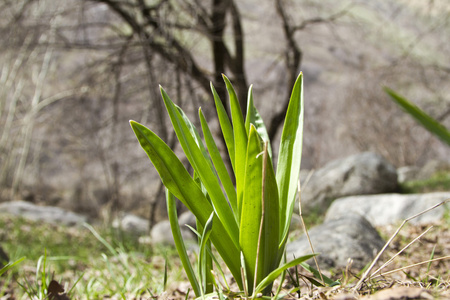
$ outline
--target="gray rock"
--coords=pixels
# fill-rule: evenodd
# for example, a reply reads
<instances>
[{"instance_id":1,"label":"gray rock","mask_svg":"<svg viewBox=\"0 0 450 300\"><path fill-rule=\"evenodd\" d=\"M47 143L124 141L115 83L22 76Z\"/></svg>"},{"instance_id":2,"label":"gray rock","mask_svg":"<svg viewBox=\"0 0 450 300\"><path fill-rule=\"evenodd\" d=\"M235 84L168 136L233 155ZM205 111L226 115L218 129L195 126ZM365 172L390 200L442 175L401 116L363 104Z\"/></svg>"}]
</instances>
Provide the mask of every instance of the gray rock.
<instances>
[{"instance_id":1,"label":"gray rock","mask_svg":"<svg viewBox=\"0 0 450 300\"><path fill-rule=\"evenodd\" d=\"M401 183L407 182L408 181L417 180L418 175L420 171L420 168L415 166L405 166L397 169L398 178L398 182Z\"/></svg>"},{"instance_id":2,"label":"gray rock","mask_svg":"<svg viewBox=\"0 0 450 300\"><path fill-rule=\"evenodd\" d=\"M71 212L58 207L44 206L39 206L28 202L22 201L13 201L9 202L5 202L0 204L0 214L7 214L24 217L23 218L35 221L42 221L54 224L61 224L65 225L70 226L81 224L87 221L87 217L82 215Z\"/></svg>"},{"instance_id":3,"label":"gray rock","mask_svg":"<svg viewBox=\"0 0 450 300\"><path fill-rule=\"evenodd\" d=\"M196 228L196 219L194 215L191 211L186 211L179 216L178 222L181 228L182 227L187 227L184 225L188 225L194 228Z\"/></svg>"},{"instance_id":4,"label":"gray rock","mask_svg":"<svg viewBox=\"0 0 450 300\"><path fill-rule=\"evenodd\" d=\"M128 232L139 235L147 234L149 231L149 220L142 218L132 214L126 214L120 219L115 220L112 225L116 228L120 228L125 231Z\"/></svg>"},{"instance_id":5,"label":"gray rock","mask_svg":"<svg viewBox=\"0 0 450 300\"><path fill-rule=\"evenodd\" d=\"M151 230L150 235L150 243L153 244L174 245L174 242L171 229L170 224L168 220L164 220L154 225ZM186 211L179 216L178 221L183 239L189 244L196 244L195 234L185 225L188 225L195 229L196 227L196 219L194 215L190 211Z\"/></svg>"},{"instance_id":6,"label":"gray rock","mask_svg":"<svg viewBox=\"0 0 450 300\"><path fill-rule=\"evenodd\" d=\"M352 268L361 269L373 260L378 251L383 247L385 243L378 233L364 217L356 214L351 214L344 217L327 221L322 224L315 227L308 231L315 252L321 254L317 256L320 267L324 269L337 268L344 268L349 264L349 260L352 259ZM312 252L308 240L304 234L297 240L292 242L287 245L287 256L288 260L308 254ZM314 266L314 262L312 259L307 262Z\"/></svg>"},{"instance_id":7,"label":"gray rock","mask_svg":"<svg viewBox=\"0 0 450 300\"><path fill-rule=\"evenodd\" d=\"M165 220L158 223L152 228L150 233L151 243L155 245L155 244L170 245L174 245L174 241L169 221ZM181 234L185 242L194 242L194 236L191 230L184 226L180 226Z\"/></svg>"},{"instance_id":8,"label":"gray rock","mask_svg":"<svg viewBox=\"0 0 450 300\"><path fill-rule=\"evenodd\" d=\"M330 207L326 214L325 221L329 220L333 218L346 216L350 212L354 212L363 216L375 226L380 226L392 224L397 224L408 218L429 208L438 203L450 198L450 192L435 192L437 193L415 194L389 194L379 195L357 196L347 197L335 200ZM445 206L440 206L410 221L413 224L426 224L439 222L443 217L445 210ZM446 203L447 208L450 208L450 203Z\"/></svg>"},{"instance_id":9,"label":"gray rock","mask_svg":"<svg viewBox=\"0 0 450 300\"><path fill-rule=\"evenodd\" d=\"M382 157L374 153L366 152L364 153L355 155L339 160L332 161L322 168L313 173L307 182L302 182L302 208L306 211L314 209L321 211L325 211L334 199L346 196L355 195L375 194L395 192L398 186L397 181L397 173L395 167L388 162Z\"/></svg>"}]
</instances>

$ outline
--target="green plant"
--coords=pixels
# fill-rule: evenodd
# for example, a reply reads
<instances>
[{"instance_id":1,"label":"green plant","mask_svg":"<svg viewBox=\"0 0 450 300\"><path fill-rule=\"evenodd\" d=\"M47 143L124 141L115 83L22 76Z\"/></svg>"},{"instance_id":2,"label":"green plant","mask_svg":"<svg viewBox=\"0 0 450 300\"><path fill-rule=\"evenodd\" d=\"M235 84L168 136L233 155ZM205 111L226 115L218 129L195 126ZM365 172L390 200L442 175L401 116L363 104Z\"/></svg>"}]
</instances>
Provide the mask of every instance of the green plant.
<instances>
[{"instance_id":1,"label":"green plant","mask_svg":"<svg viewBox=\"0 0 450 300\"><path fill-rule=\"evenodd\" d=\"M168 212L177 249L184 267L196 296L203 296L213 290L217 283L211 272L214 264L219 268L211 248L211 243L223 259L244 296L255 297L260 294L269 295L273 281L288 268L297 265L314 256L314 253L297 258L290 262L282 264L297 190L301 158L303 125L303 99L302 74L300 73L293 88L280 143L276 174L272 162L272 152L265 125L253 102L252 86L249 90L245 121L234 88L226 76L223 76L229 96L231 116L230 120L215 89L211 84L218 117L233 172L229 174L203 114L199 108L199 115L205 146L198 131L181 109L173 103L165 91L161 88L162 97L181 146L194 171L192 177L172 150L151 130L133 120L129 122L140 144L156 168L167 191ZM178 226L175 205L175 196L196 216L200 248L197 277L189 261Z\"/></svg>"},{"instance_id":2,"label":"green plant","mask_svg":"<svg viewBox=\"0 0 450 300\"><path fill-rule=\"evenodd\" d=\"M48 264L50 261L63 260L69 259L66 257L47 257L47 253L45 250L45 254L39 258L36 269L34 282L31 282L25 277L23 283L18 282L22 289L23 289L24 293L28 295L29 299L70 299L66 296L73 293L74 286L81 280L81 276L77 279L72 288L66 293L64 292L64 288L54 278L54 273L50 277L50 273ZM60 295L60 292L64 294Z\"/></svg>"},{"instance_id":3,"label":"green plant","mask_svg":"<svg viewBox=\"0 0 450 300\"><path fill-rule=\"evenodd\" d=\"M450 146L450 132L440 123L411 102L406 99L398 94L394 91L388 88L384 88L385 92L390 96L392 100L400 106L426 129L431 133L435 135L445 143Z\"/></svg>"}]
</instances>

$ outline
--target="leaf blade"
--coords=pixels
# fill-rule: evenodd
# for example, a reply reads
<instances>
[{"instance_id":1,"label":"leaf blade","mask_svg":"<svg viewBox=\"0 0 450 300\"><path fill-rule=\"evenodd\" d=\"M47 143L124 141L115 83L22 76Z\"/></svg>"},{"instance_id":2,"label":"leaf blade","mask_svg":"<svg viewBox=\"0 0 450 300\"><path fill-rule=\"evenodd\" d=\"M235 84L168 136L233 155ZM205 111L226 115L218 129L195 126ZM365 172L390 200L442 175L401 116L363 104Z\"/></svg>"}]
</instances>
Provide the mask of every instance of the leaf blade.
<instances>
[{"instance_id":1,"label":"leaf blade","mask_svg":"<svg viewBox=\"0 0 450 300\"><path fill-rule=\"evenodd\" d=\"M236 189L237 193L239 216L242 213L241 208L243 193L245 173L245 160L247 149L247 141L248 139L242 112L240 106L236 93L231 83L228 78L224 75L222 75L223 79L224 79L229 96L232 119L234 141L235 149L234 164L234 168L236 180Z\"/></svg>"},{"instance_id":2,"label":"leaf blade","mask_svg":"<svg viewBox=\"0 0 450 300\"><path fill-rule=\"evenodd\" d=\"M245 174L245 181L241 208L242 210L240 222L240 232L239 237L240 247L244 257L246 266L248 287L249 293L252 292L255 280L255 276L257 261L258 243L262 213L262 155L259 154L262 152L261 141L254 126L252 124L250 131L246 157Z\"/></svg>"},{"instance_id":3,"label":"leaf blade","mask_svg":"<svg viewBox=\"0 0 450 300\"><path fill-rule=\"evenodd\" d=\"M284 253L284 249L286 242L295 201L295 195L296 195L300 169L303 133L303 117L304 113L303 104L303 75L301 72L296 80L292 91L283 129L280 144L276 177L278 185L280 198L280 232L281 236L280 253ZM280 254L279 262L282 256Z\"/></svg>"},{"instance_id":4,"label":"leaf blade","mask_svg":"<svg viewBox=\"0 0 450 300\"><path fill-rule=\"evenodd\" d=\"M248 133L250 129L250 124L254 125L259 135L264 141L269 143L268 148L269 154L272 159L272 151L269 136L266 127L262 118L254 104L253 97L253 88L251 85L248 92L247 111L245 120L245 124L246 132Z\"/></svg>"},{"instance_id":5,"label":"leaf blade","mask_svg":"<svg viewBox=\"0 0 450 300\"><path fill-rule=\"evenodd\" d=\"M199 115L201 123L203 133L207 147L209 153L220 180L224 188L226 193L232 209L235 214L235 219L238 220L239 218L237 215L238 210L237 207L237 198L236 191L231 178L221 156L205 118L200 108L199 111Z\"/></svg>"},{"instance_id":6,"label":"leaf blade","mask_svg":"<svg viewBox=\"0 0 450 300\"><path fill-rule=\"evenodd\" d=\"M174 197L166 187L166 200L167 206L168 216L173 238L175 243L176 248L184 269L194 292L197 297L201 296L201 291L199 283L196 277L191 263L190 262L182 236L178 221L177 211L176 206L176 201Z\"/></svg>"},{"instance_id":7,"label":"leaf blade","mask_svg":"<svg viewBox=\"0 0 450 300\"><path fill-rule=\"evenodd\" d=\"M391 89L385 87L384 90L391 98L420 124L431 133L438 137L443 142L450 146L450 131L446 128L440 123L414 104Z\"/></svg>"},{"instance_id":8,"label":"leaf blade","mask_svg":"<svg viewBox=\"0 0 450 300\"><path fill-rule=\"evenodd\" d=\"M183 116L182 110L174 104L165 91L161 87L161 93L171 121L183 150L192 166L199 176L212 201L214 210L227 231L236 247L238 244L238 237L239 229L233 213L222 191L221 187L210 160L202 143L198 136L198 132L193 125L187 118Z\"/></svg>"},{"instance_id":9,"label":"leaf blade","mask_svg":"<svg viewBox=\"0 0 450 300\"><path fill-rule=\"evenodd\" d=\"M210 86L213 94L218 118L219 120L219 124L221 128L222 132L231 162L234 171L235 169L235 145L233 129L227 113L223 105L221 100L214 87L211 82Z\"/></svg>"},{"instance_id":10,"label":"leaf blade","mask_svg":"<svg viewBox=\"0 0 450 300\"><path fill-rule=\"evenodd\" d=\"M201 224L205 224L213 209L198 185L196 184L182 164L170 148L153 132L144 126L134 121L130 121L131 126L136 135L137 139L157 170L164 185L168 188L170 192L187 206L194 214ZM240 287L242 287L242 283L240 279L240 267L239 250L220 221L214 223L211 239L219 253L226 263L237 282Z\"/></svg>"},{"instance_id":11,"label":"leaf blade","mask_svg":"<svg viewBox=\"0 0 450 300\"><path fill-rule=\"evenodd\" d=\"M279 267L273 271L268 275L259 283L254 292L254 294L258 294L259 293L275 280L281 273L289 268L293 267L317 255L318 254L309 254L295 259Z\"/></svg>"}]
</instances>

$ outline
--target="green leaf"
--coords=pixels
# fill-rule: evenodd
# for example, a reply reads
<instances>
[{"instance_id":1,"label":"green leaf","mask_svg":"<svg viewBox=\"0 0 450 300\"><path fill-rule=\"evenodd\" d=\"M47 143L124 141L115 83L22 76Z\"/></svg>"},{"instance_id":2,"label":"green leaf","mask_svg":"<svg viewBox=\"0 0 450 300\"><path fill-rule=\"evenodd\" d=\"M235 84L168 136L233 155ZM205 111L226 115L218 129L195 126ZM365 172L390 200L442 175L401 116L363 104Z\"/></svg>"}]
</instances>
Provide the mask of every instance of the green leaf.
<instances>
[{"instance_id":1,"label":"green leaf","mask_svg":"<svg viewBox=\"0 0 450 300\"><path fill-rule=\"evenodd\" d=\"M192 166L199 176L212 201L214 210L227 231L236 247L238 246L238 239L239 229L233 213L223 193L219 182L209 157L206 157L206 150L202 150L199 146L201 142L192 129L194 127L188 119L183 117L180 112L182 110L176 107L165 91L161 87L161 93L175 131L183 150Z\"/></svg>"},{"instance_id":2,"label":"green leaf","mask_svg":"<svg viewBox=\"0 0 450 300\"><path fill-rule=\"evenodd\" d=\"M252 292L254 283L257 283L276 267L278 252L279 230L278 226L279 222L279 213L278 192L275 177L269 155L268 154L267 145L263 148L261 144L263 140L259 136L255 128L251 123L246 160L245 180L240 229L240 244L246 263L246 267L248 275L248 289L250 294Z\"/></svg>"},{"instance_id":3,"label":"green leaf","mask_svg":"<svg viewBox=\"0 0 450 300\"><path fill-rule=\"evenodd\" d=\"M208 253L205 253L205 250L208 245L207 243L209 239L212 229L214 213L211 213L210 217L206 223L200 240L199 255L198 259L199 263L198 262L199 273L200 279L202 283L201 288L201 294L209 293L213 291L212 290L213 285L211 281L212 277L210 272L212 266L211 261L211 257L209 257Z\"/></svg>"},{"instance_id":4,"label":"green leaf","mask_svg":"<svg viewBox=\"0 0 450 300\"><path fill-rule=\"evenodd\" d=\"M137 122L130 121L130 124L140 144L149 157L158 172L163 183L170 192L182 202L194 214L201 224L205 224L213 210L213 208L200 188L191 177L181 162L167 145L153 132ZM214 245L232 273L240 287L242 287L242 283L240 279L240 269L239 250L233 241L221 222L218 221L214 223L211 239Z\"/></svg>"},{"instance_id":5,"label":"green leaf","mask_svg":"<svg viewBox=\"0 0 450 300\"><path fill-rule=\"evenodd\" d=\"M384 90L392 99L425 128L431 133L435 135L445 143L450 146L450 131L446 129L443 125L412 103L392 90L386 87Z\"/></svg>"},{"instance_id":6,"label":"green leaf","mask_svg":"<svg viewBox=\"0 0 450 300\"><path fill-rule=\"evenodd\" d=\"M293 88L286 116L281 138L279 152L276 177L279 189L280 209L280 226L281 240L279 253L284 253L284 248L286 243L296 195L299 177L302 149L303 127L303 74L300 73ZM279 255L280 262L282 255Z\"/></svg>"},{"instance_id":7,"label":"green leaf","mask_svg":"<svg viewBox=\"0 0 450 300\"><path fill-rule=\"evenodd\" d=\"M205 118L200 108L199 111L199 115L201 123L203 133L208 150L218 175L221 182L225 190L230 204L232 209L235 214L236 221L239 220L239 216L237 216L238 209L237 208L237 198L236 191L231 178L223 161L219 150L215 142Z\"/></svg>"},{"instance_id":8,"label":"green leaf","mask_svg":"<svg viewBox=\"0 0 450 300\"><path fill-rule=\"evenodd\" d=\"M211 82L210 86L213 94L219 122L222 132L227 148L233 169L235 171L235 146L233 129L230 121L221 100L214 87Z\"/></svg>"},{"instance_id":9,"label":"green leaf","mask_svg":"<svg viewBox=\"0 0 450 300\"><path fill-rule=\"evenodd\" d=\"M181 233L179 225L178 220L176 205L176 201L173 195L166 188L166 196L168 215L172 233L177 251L187 276L196 296L200 296L201 294L200 286L196 277L189 259Z\"/></svg>"},{"instance_id":10,"label":"green leaf","mask_svg":"<svg viewBox=\"0 0 450 300\"><path fill-rule=\"evenodd\" d=\"M313 274L315 278L321 281L323 280L326 285L332 287L340 284L340 282L339 281L335 281L328 277L322 274L320 274L320 272L305 262L303 262L299 264L306 270Z\"/></svg>"},{"instance_id":11,"label":"green leaf","mask_svg":"<svg viewBox=\"0 0 450 300\"><path fill-rule=\"evenodd\" d=\"M263 215L263 224L262 231L260 234L260 251L263 255L259 257L258 276L257 283L279 265L278 258L279 232L279 198L277 184L270 155L268 151L268 142L266 142L264 147L263 158L263 191L262 195Z\"/></svg>"},{"instance_id":12,"label":"green leaf","mask_svg":"<svg viewBox=\"0 0 450 300\"><path fill-rule=\"evenodd\" d=\"M240 233L239 235L240 247L245 259L247 273L247 277L249 293L251 293L253 286L257 260L258 243L262 213L262 171L263 165L261 151L262 153L261 140L257 133L255 127L251 126L246 157L245 174L245 181L242 205L242 210L240 224Z\"/></svg>"},{"instance_id":13,"label":"green leaf","mask_svg":"<svg viewBox=\"0 0 450 300\"><path fill-rule=\"evenodd\" d=\"M248 133L250 129L250 124L254 125L259 135L264 141L269 143L268 151L271 158L272 158L272 151L268 134L264 123L262 118L256 108L253 99L252 87L251 85L248 92L247 107L247 112L246 116L245 123L246 132Z\"/></svg>"},{"instance_id":14,"label":"green leaf","mask_svg":"<svg viewBox=\"0 0 450 300\"><path fill-rule=\"evenodd\" d=\"M235 91L231 83L227 77L223 75L227 90L229 95L232 119L234 138L235 151L234 164L234 168L236 179L236 187L238 203L239 217L241 214L241 204L243 196L244 183L245 173L245 160L247 148L247 133L245 129L245 125L239 102L236 95Z\"/></svg>"},{"instance_id":15,"label":"green leaf","mask_svg":"<svg viewBox=\"0 0 450 300\"><path fill-rule=\"evenodd\" d=\"M268 286L273 283L274 280L287 269L295 266L317 255L318 254L309 254L295 259L279 267L273 271L262 280L258 285L254 291L254 296L262 291Z\"/></svg>"}]
</instances>

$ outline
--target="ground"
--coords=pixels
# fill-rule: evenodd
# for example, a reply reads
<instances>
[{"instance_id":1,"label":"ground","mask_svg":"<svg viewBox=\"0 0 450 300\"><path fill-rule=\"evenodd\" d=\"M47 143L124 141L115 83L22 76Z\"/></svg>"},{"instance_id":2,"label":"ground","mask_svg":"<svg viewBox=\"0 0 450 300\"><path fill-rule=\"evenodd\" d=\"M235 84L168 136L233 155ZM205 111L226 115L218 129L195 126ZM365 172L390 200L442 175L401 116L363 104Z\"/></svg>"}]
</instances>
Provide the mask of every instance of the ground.
<instances>
[{"instance_id":1,"label":"ground","mask_svg":"<svg viewBox=\"0 0 450 300\"><path fill-rule=\"evenodd\" d=\"M0 234L2 245L13 261L23 256L28 258L1 276L0 299L45 299L45 288L53 278L62 284L71 299L185 299L189 286L176 255L173 249L139 244L136 238L104 226L98 226L96 231L91 231L84 227L75 227L69 228L2 217L0 221ZM287 279L281 292L287 294L285 299L431 299L450 299L450 223L447 218L442 223L434 226L423 236L410 245L379 273L366 281L357 292L353 290L361 275L353 270L324 270L324 274L341 281L342 286L319 288L310 286L302 275L309 276L306 272L300 270L300 292L288 293L296 284ZM375 269L394 256L411 241L430 227L406 225L385 251ZM387 240L396 230L395 226L378 228L382 236ZM437 259L447 257L428 264L429 259ZM99 234L96 239L94 232Z\"/></svg>"}]
</instances>

